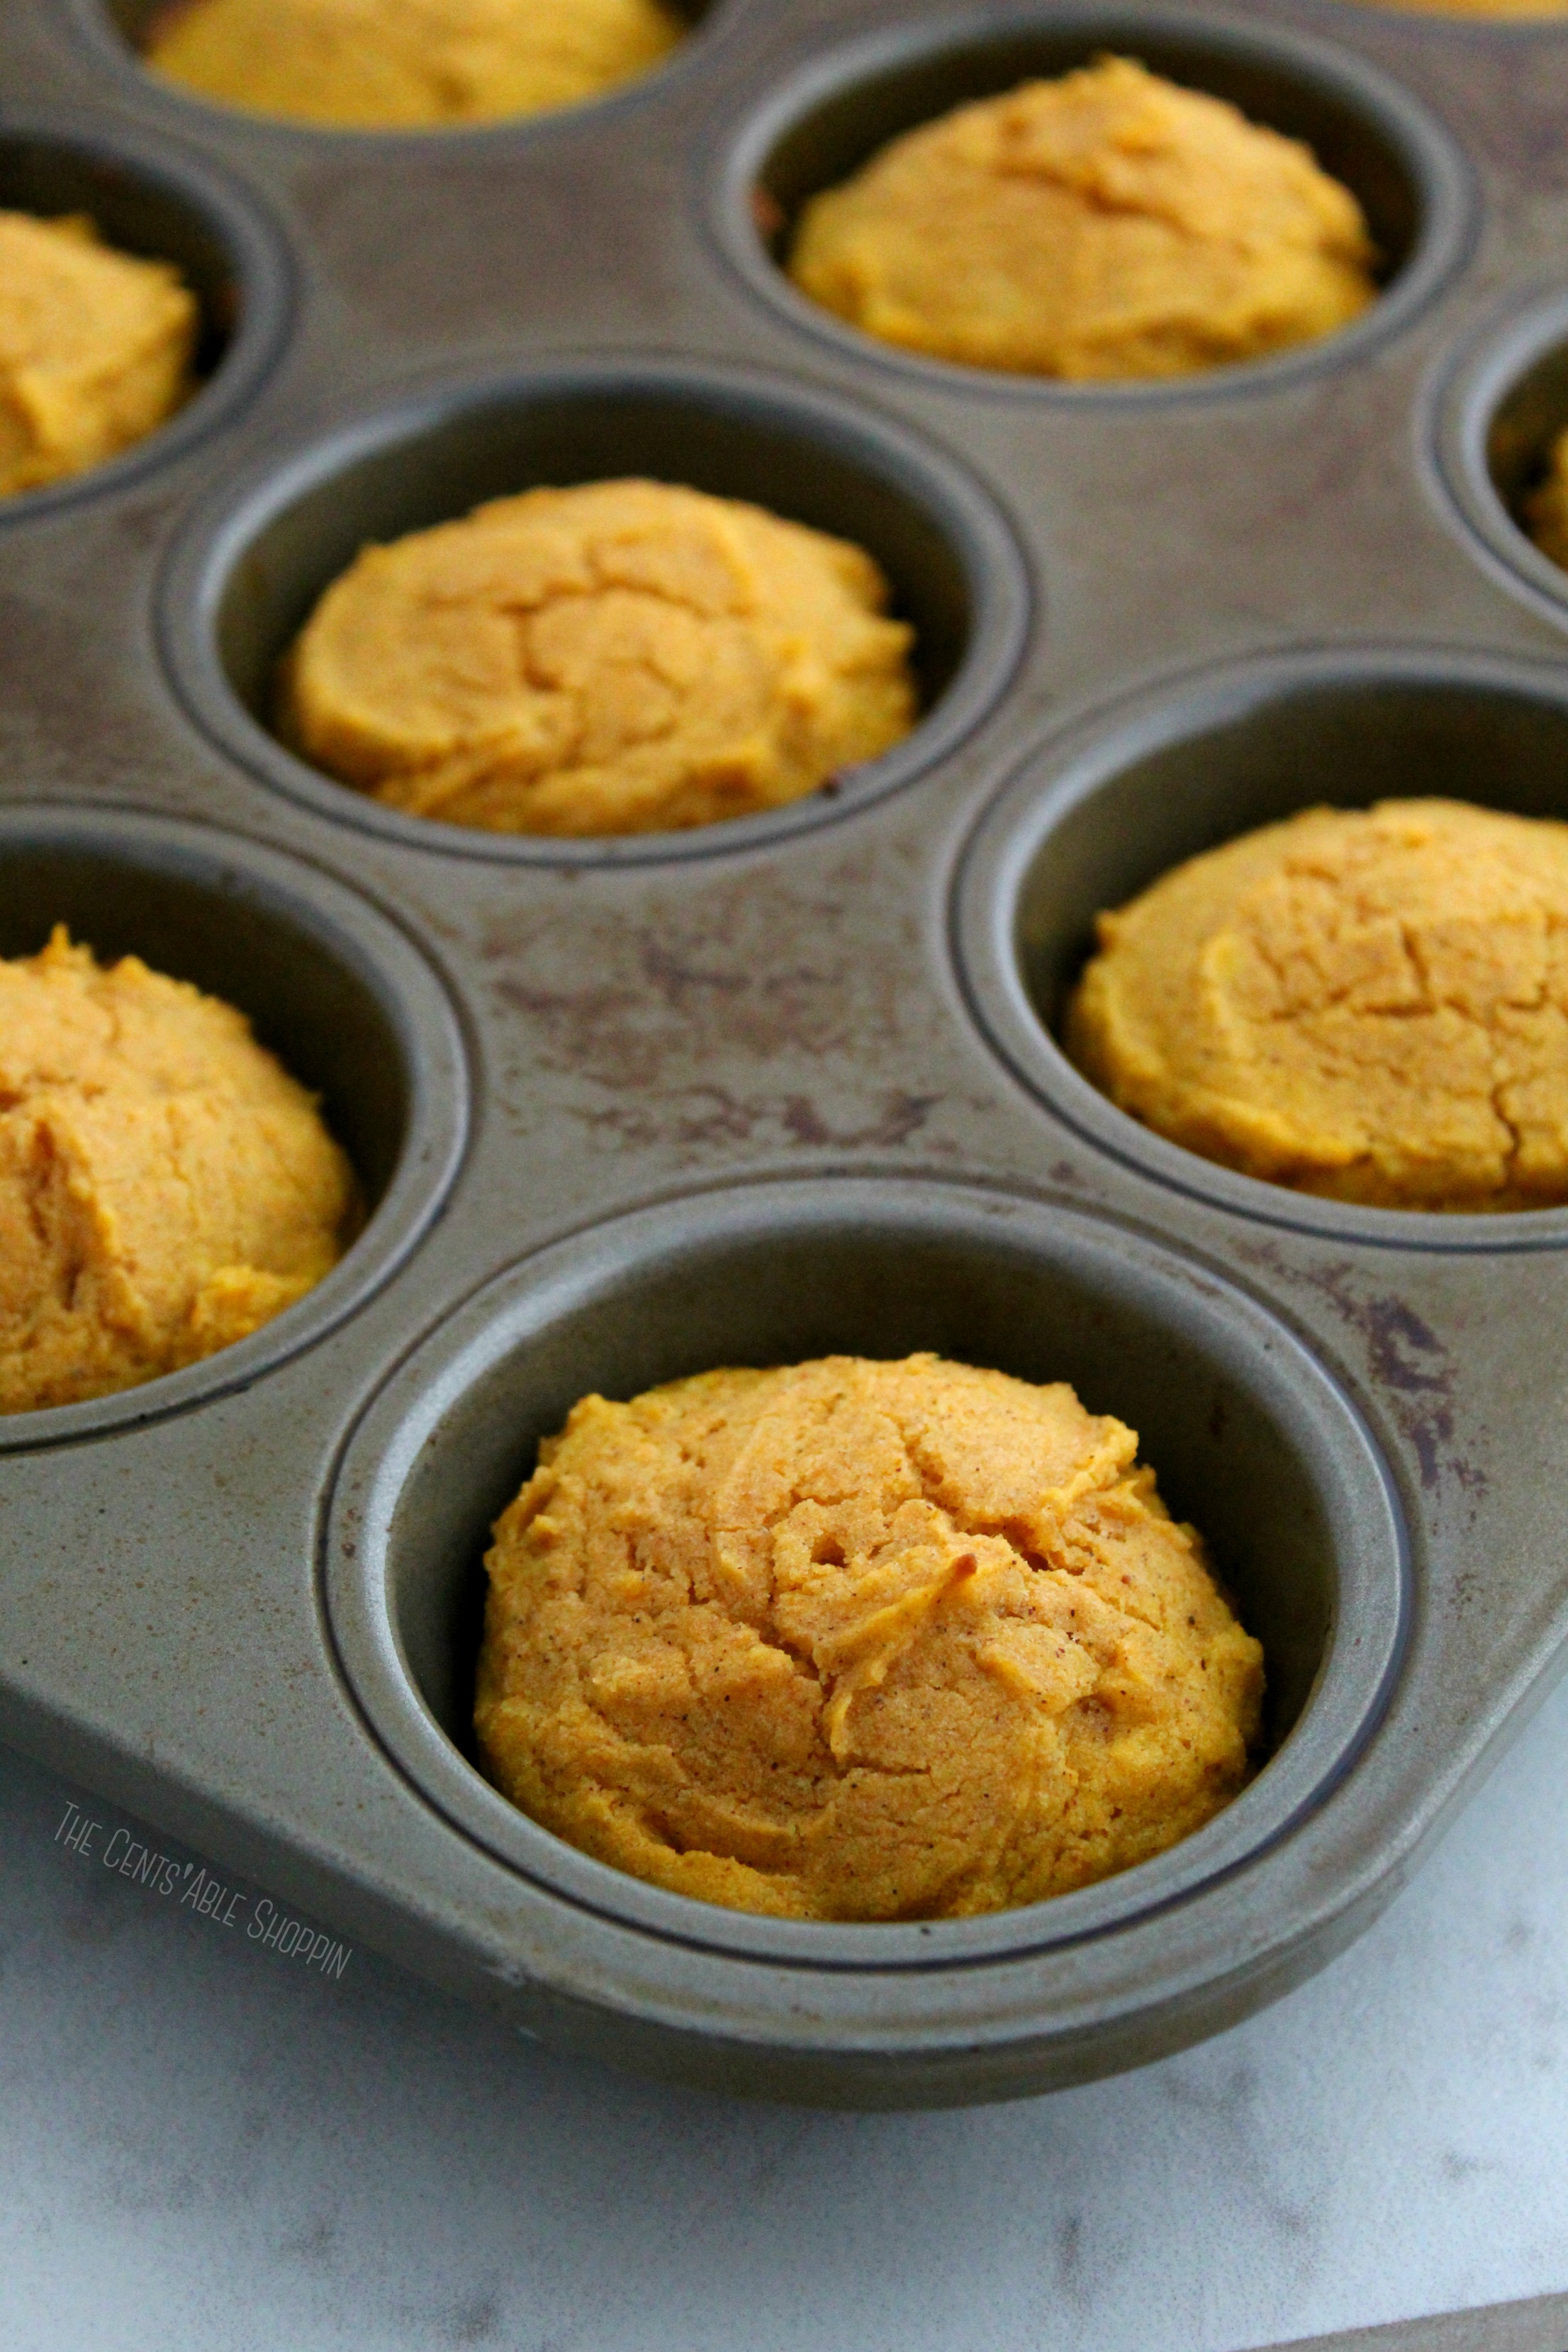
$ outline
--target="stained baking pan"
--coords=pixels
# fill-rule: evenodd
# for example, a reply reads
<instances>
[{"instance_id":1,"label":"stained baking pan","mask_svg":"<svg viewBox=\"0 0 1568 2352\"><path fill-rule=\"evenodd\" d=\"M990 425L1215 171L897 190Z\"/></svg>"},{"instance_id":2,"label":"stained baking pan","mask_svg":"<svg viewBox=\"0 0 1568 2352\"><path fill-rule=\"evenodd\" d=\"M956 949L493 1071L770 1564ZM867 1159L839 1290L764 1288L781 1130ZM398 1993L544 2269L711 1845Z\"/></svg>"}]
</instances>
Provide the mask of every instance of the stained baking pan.
<instances>
[{"instance_id":1,"label":"stained baking pan","mask_svg":"<svg viewBox=\"0 0 1568 2352\"><path fill-rule=\"evenodd\" d=\"M225 113L154 81L133 47L148 11L89 0L16 0L0 15L0 201L98 213L110 235L183 262L204 303L203 390L175 424L100 473L0 507L0 954L31 951L54 920L228 995L315 1089L358 1168L371 1215L331 1281L248 1342L140 1391L0 1423L0 1727L8 1739L331 1923L559 2043L725 2089L850 2105L937 2104L1024 2094L1135 2063L1226 2024L1303 1978L1372 1919L1568 1654L1556 1494L1563 1473L1568 1211L1463 1221L1311 1202L1200 1162L1125 1119L1071 1069L1054 1032L1095 915L1183 856L1309 802L1439 791L1527 813L1568 814L1568 594L1518 530L1519 501L1568 406L1568 270L1562 269L1568 27L1465 25L1347 5L893 6L881 0L718 0L668 69L595 107L453 135L337 134ZM1237 1803L1163 1858L1058 1902L972 1921L821 1928L697 1906L598 1866L508 1808L474 1769L468 1727L485 1530L570 1402L726 1362L921 1348L1052 1379L1134 1422L1173 1506L1201 1523L1268 1657L1268 1762ZM753 499L868 545L920 636L921 723L900 748L789 810L694 834L598 843L496 837L400 817L317 775L268 731L270 671L300 615L356 547L510 489L636 470ZM981 375L874 346L803 301L779 273L776 240L809 194L939 107L1113 49L1310 140L1366 206L1381 252L1381 298L1348 332L1265 363L1163 385L1067 385Z\"/></svg>"}]
</instances>

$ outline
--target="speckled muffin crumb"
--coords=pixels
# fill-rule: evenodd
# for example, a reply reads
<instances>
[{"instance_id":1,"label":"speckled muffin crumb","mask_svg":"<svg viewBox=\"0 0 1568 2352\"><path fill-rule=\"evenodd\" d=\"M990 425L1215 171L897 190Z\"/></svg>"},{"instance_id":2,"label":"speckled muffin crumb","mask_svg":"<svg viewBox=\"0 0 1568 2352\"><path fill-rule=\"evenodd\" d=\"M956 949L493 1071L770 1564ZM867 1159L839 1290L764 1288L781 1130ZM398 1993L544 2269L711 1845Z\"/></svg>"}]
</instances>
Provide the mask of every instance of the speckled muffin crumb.
<instances>
[{"instance_id":1,"label":"speckled muffin crumb","mask_svg":"<svg viewBox=\"0 0 1568 2352\"><path fill-rule=\"evenodd\" d=\"M561 109L597 97L650 71L677 46L689 28L678 9L661 0L176 0L156 19L145 55L153 69L209 100L249 111L350 129L431 129Z\"/></svg>"},{"instance_id":2,"label":"speckled muffin crumb","mask_svg":"<svg viewBox=\"0 0 1568 2352\"><path fill-rule=\"evenodd\" d=\"M870 335L922 354L975 367L1074 379L1172 376L1253 359L1347 325L1375 298L1373 248L1358 202L1298 142L1248 121L1231 104L1158 78L1130 59L1109 58L1055 80L1039 80L961 108L893 140L847 182L812 199L803 213L787 264L802 291Z\"/></svg>"},{"instance_id":3,"label":"speckled muffin crumb","mask_svg":"<svg viewBox=\"0 0 1568 2352\"><path fill-rule=\"evenodd\" d=\"M66 479L112 458L153 433L182 406L193 390L192 364L199 324L196 302L173 265L121 253L102 243L91 220L77 215L44 220L20 212L0 212L0 495L13 495Z\"/></svg>"},{"instance_id":4,"label":"speckled muffin crumb","mask_svg":"<svg viewBox=\"0 0 1568 2352\"><path fill-rule=\"evenodd\" d=\"M128 956L107 969L59 930L37 957L0 963L0 1414L72 1403L131 1387L192 1363L245 1337L303 1297L332 1267L358 1222L358 1193L349 1163L324 1127L312 1097L256 1042L238 1011Z\"/></svg>"},{"instance_id":5,"label":"speckled muffin crumb","mask_svg":"<svg viewBox=\"0 0 1568 2352\"><path fill-rule=\"evenodd\" d=\"M1326 1197L1396 1208L1462 1212L1535 1209L1568 1201L1568 825L1444 801L1405 801L1351 812L1317 808L1250 834L1179 866L1099 926L1099 946L1070 1006L1064 1036L1072 1058L1116 1103L1173 1141L1247 1173Z\"/></svg>"},{"instance_id":6,"label":"speckled muffin crumb","mask_svg":"<svg viewBox=\"0 0 1568 2352\"><path fill-rule=\"evenodd\" d=\"M910 730L918 714L908 625L887 616L888 582L861 548L749 505L658 482L626 479L529 491L483 506L466 518L366 550L321 598L281 669L278 721L283 738L325 772L412 815L506 832L589 836L686 828L772 809L814 792L846 768L879 756Z\"/></svg>"},{"instance_id":7,"label":"speckled muffin crumb","mask_svg":"<svg viewBox=\"0 0 1568 2352\"><path fill-rule=\"evenodd\" d=\"M921 1355L895 1363L837 1357L773 1370L719 1370L619 1402L581 1401L496 1528L475 1717L483 1762L499 1788L547 1828L605 1863L697 1899L782 1916L868 1922L969 1915L1028 1903L1098 1880L1161 1852L1206 1822L1243 1787L1260 1713L1262 1654L1219 1594L1196 1531L1169 1518L1129 1427L1085 1411L1072 1391Z\"/></svg>"}]
</instances>

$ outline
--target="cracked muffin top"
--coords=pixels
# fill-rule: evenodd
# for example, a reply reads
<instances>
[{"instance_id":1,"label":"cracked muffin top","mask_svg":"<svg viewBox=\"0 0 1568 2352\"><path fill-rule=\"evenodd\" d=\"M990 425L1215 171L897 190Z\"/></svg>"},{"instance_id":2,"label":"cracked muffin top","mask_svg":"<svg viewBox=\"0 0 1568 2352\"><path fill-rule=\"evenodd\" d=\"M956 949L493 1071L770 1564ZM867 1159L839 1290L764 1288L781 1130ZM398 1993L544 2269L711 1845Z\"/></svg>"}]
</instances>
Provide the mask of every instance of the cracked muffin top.
<instances>
[{"instance_id":1,"label":"cracked muffin top","mask_svg":"<svg viewBox=\"0 0 1568 2352\"><path fill-rule=\"evenodd\" d=\"M1230 103L1156 77L1131 59L1104 57L1087 68L967 105L894 139L847 182L805 206L786 266L803 292L870 335L922 354L974 367L1079 380L1174 376L1254 359L1346 325L1374 299L1373 252L1359 202L1299 142L1247 120Z\"/></svg>"},{"instance_id":2,"label":"cracked muffin top","mask_svg":"<svg viewBox=\"0 0 1568 2352\"><path fill-rule=\"evenodd\" d=\"M888 582L861 548L743 503L660 482L627 479L527 491L363 553L323 595L281 668L277 721L282 738L325 772L412 815L499 831L561 835L617 835L693 827L774 807L806 795L908 734L918 714L908 625L887 616Z\"/></svg>"},{"instance_id":3,"label":"cracked muffin top","mask_svg":"<svg viewBox=\"0 0 1568 2352\"><path fill-rule=\"evenodd\" d=\"M102 464L153 433L182 406L195 389L192 366L199 323L196 301L172 264L122 253L102 242L91 219L79 214L47 220L16 211L0 211L0 496L38 488Z\"/></svg>"},{"instance_id":4,"label":"cracked muffin top","mask_svg":"<svg viewBox=\"0 0 1568 2352\"><path fill-rule=\"evenodd\" d=\"M1311 809L1188 861L1099 925L1099 946L1070 1005L1064 1038L1073 1060L1120 1106L1174 1141L1241 1171L1325 1197L1399 1209L1514 1211L1568 1202L1568 825L1437 799L1383 803L1365 812Z\"/></svg>"},{"instance_id":5,"label":"cracked muffin top","mask_svg":"<svg viewBox=\"0 0 1568 2352\"><path fill-rule=\"evenodd\" d=\"M252 1037L246 1017L229 1005L128 956L107 969L59 930L37 957L0 963L0 1414L68 1404L132 1387L205 1357L247 1336L299 1299L331 1270L358 1224L358 1192L347 1160L327 1131L311 1096Z\"/></svg>"},{"instance_id":6,"label":"cracked muffin top","mask_svg":"<svg viewBox=\"0 0 1568 2352\"><path fill-rule=\"evenodd\" d=\"M717 1370L617 1403L584 1398L496 1528L475 1717L482 1759L494 1783L542 1824L605 1863L697 1899L785 1917L867 1922L963 1916L1027 1904L1095 1881L1161 1852L1209 1820L1245 1783L1261 1703L1262 1654L1219 1593L1196 1530L1171 1520L1127 1425L1084 1410L1072 1391L921 1355L891 1362L839 1357L766 1370Z\"/></svg>"},{"instance_id":7,"label":"cracked muffin top","mask_svg":"<svg viewBox=\"0 0 1568 2352\"><path fill-rule=\"evenodd\" d=\"M653 69L689 30L679 11L662 0L174 0L156 18L145 55L152 68L211 100L256 113L349 129L437 129L555 110L595 98Z\"/></svg>"}]
</instances>

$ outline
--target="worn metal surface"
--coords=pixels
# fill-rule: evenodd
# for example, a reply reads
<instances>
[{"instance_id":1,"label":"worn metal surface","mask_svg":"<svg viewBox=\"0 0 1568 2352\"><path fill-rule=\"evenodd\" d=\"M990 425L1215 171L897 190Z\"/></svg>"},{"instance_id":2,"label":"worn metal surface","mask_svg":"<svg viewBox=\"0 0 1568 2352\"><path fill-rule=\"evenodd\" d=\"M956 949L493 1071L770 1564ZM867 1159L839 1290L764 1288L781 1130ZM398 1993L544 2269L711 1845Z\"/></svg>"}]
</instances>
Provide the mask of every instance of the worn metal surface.
<instances>
[{"instance_id":1,"label":"worn metal surface","mask_svg":"<svg viewBox=\"0 0 1568 2352\"><path fill-rule=\"evenodd\" d=\"M1468 1223L1328 1209L1205 1167L1131 1128L1068 1071L1043 1026L1061 971L1102 899L1280 803L1432 789L1560 814L1568 796L1567 598L1517 546L1475 456L1503 343L1537 373L1568 212L1568 30L1463 26L1346 6L1014 7L917 16L879 0L728 0L668 72L595 110L445 138L336 136L220 115L149 81L95 0L15 0L0 16L0 201L78 203L84 142L121 173L127 238L148 171L186 226L229 357L179 427L97 478L0 511L0 777L7 857L54 881L0 894L0 953L102 903L88 866L50 866L50 840L98 832L160 910L160 961L233 996L324 1092L382 1203L335 1286L247 1348L124 1402L18 1419L0 1437L4 1736L367 1940L562 2042L726 2087L866 2105L1005 2095L1132 2063L1222 2024L1298 1981L1371 1919L1566 1654L1568 1602L1560 1550L1568 1212ZM1284 1745L1244 1801L1176 1855L1062 1906L922 1930L772 1931L634 1886L509 1825L459 1751L479 1525L574 1386L664 1377L723 1354L931 1344L1082 1381L1091 1404L1131 1411L1106 1329L1142 1375L1145 1444L1269 1638ZM299 767L261 723L270 661L358 537L418 525L499 488L643 466L858 532L884 561L926 646L929 720L892 759L777 819L625 845L511 843L395 818ZM870 350L777 284L746 205L758 169L781 205L931 100L1125 48L1310 137L1367 202L1391 271L1385 298L1352 333L1268 365L1160 388L1004 383ZM223 836L259 916L226 964L166 876L222 892ZM321 987L286 984L291 930ZM510 1433L481 1377L516 1381Z\"/></svg>"}]
</instances>

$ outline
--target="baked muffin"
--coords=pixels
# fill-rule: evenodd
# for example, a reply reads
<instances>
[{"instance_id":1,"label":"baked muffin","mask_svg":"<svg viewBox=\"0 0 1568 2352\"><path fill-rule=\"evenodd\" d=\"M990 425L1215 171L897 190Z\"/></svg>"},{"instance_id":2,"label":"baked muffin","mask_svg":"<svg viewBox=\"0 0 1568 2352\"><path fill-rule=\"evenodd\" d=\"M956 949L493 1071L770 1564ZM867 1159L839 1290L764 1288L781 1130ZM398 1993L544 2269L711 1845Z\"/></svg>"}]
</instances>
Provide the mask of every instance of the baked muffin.
<instances>
[{"instance_id":1,"label":"baked muffin","mask_svg":"<svg viewBox=\"0 0 1568 2352\"><path fill-rule=\"evenodd\" d=\"M1244 1784L1259 1719L1262 1654L1219 1594L1196 1532L1169 1518L1129 1427L1084 1410L1072 1391L920 1355L898 1363L837 1358L770 1370L718 1370L618 1403L584 1398L496 1528L475 1716L483 1766L500 1790L547 1828L602 1861L677 1893L748 1911L820 1920L889 1921L988 1913L1082 1886L1160 1853L1208 1821Z\"/></svg>"},{"instance_id":2,"label":"baked muffin","mask_svg":"<svg viewBox=\"0 0 1568 2352\"><path fill-rule=\"evenodd\" d=\"M257 113L349 129L435 129L573 106L640 77L660 63L689 29L678 10L664 0L174 0L157 21L144 55L153 69L211 100Z\"/></svg>"},{"instance_id":3,"label":"baked muffin","mask_svg":"<svg viewBox=\"0 0 1568 2352\"><path fill-rule=\"evenodd\" d=\"M1502 19L1552 18L1568 15L1568 0L1375 0L1375 4L1410 13Z\"/></svg>"},{"instance_id":4,"label":"baked muffin","mask_svg":"<svg viewBox=\"0 0 1568 2352\"><path fill-rule=\"evenodd\" d=\"M787 260L789 274L806 295L870 335L919 353L974 367L1067 379L1162 378L1259 358L1347 325L1374 299L1373 254L1365 221L1352 194L1321 170L1307 147L1245 119L1232 105L1153 76L1133 61L1110 57L1055 80L1038 80L963 108L893 140L848 181L805 206Z\"/></svg>"},{"instance_id":5,"label":"baked muffin","mask_svg":"<svg viewBox=\"0 0 1568 2352\"><path fill-rule=\"evenodd\" d=\"M39 955L0 964L0 1414L67 1404L130 1388L205 1357L247 1336L302 1297L331 1269L358 1223L357 1189L346 1158L323 1127L312 1097L256 1042L239 1012L129 957L106 969L59 929Z\"/></svg>"},{"instance_id":6,"label":"baked muffin","mask_svg":"<svg viewBox=\"0 0 1568 2352\"><path fill-rule=\"evenodd\" d=\"M0 496L38 488L101 464L151 434L182 406L193 389L192 364L199 326L196 302L172 264L128 256L106 246L85 215L42 220L23 212L0 211Z\"/></svg>"},{"instance_id":7,"label":"baked muffin","mask_svg":"<svg viewBox=\"0 0 1568 2352\"><path fill-rule=\"evenodd\" d=\"M1549 447L1545 477L1523 501L1523 517L1528 532L1541 551L1560 566L1568 569L1568 429L1558 434Z\"/></svg>"},{"instance_id":8,"label":"baked muffin","mask_svg":"<svg viewBox=\"0 0 1568 2352\"><path fill-rule=\"evenodd\" d=\"M887 583L863 550L747 505L654 482L626 480L526 492L383 547L369 547L322 597L282 667L278 730L304 759L391 806L416 815L505 832L570 835L619 835L694 826L777 806L815 791L847 766L875 758L908 732L918 715L907 626L886 617Z\"/></svg>"},{"instance_id":9,"label":"baked muffin","mask_svg":"<svg viewBox=\"0 0 1568 2352\"><path fill-rule=\"evenodd\" d=\"M1099 945L1070 1004L1064 1038L1072 1059L1114 1102L1173 1141L1243 1172L1324 1197L1394 1208L1451 1212L1533 1209L1568 1201L1568 825L1443 801L1408 800L1360 812L1314 808L1190 860L1099 924Z\"/></svg>"}]
</instances>

